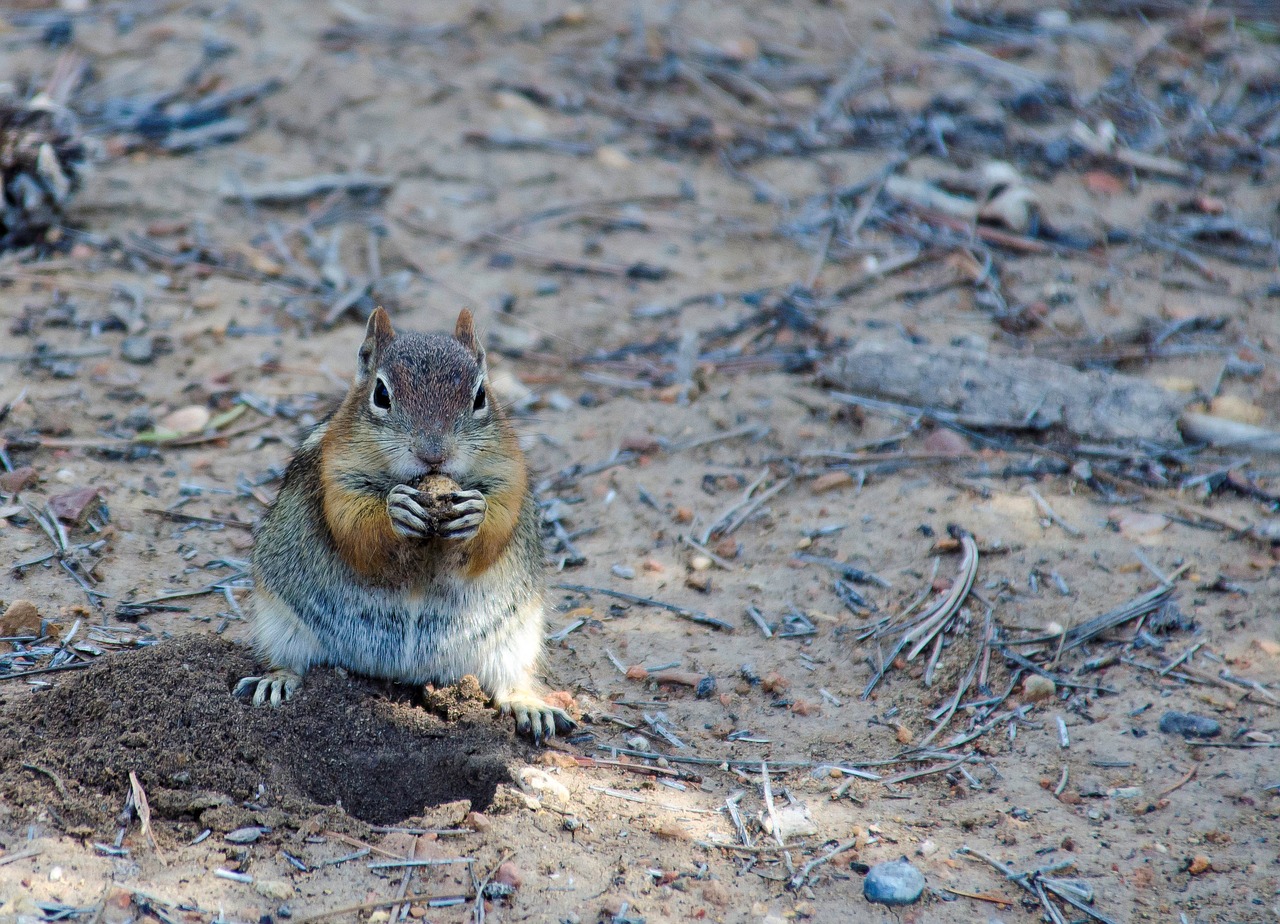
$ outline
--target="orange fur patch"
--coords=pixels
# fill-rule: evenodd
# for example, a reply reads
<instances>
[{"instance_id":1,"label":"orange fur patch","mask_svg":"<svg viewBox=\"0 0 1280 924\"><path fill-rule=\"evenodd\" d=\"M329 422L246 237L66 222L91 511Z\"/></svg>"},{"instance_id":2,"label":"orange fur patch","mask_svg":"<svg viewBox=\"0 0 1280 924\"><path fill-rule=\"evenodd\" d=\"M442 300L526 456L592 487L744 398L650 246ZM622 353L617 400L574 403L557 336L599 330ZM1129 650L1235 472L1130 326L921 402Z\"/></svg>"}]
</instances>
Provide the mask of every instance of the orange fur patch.
<instances>
[{"instance_id":1,"label":"orange fur patch","mask_svg":"<svg viewBox=\"0 0 1280 924\"><path fill-rule=\"evenodd\" d=\"M375 579L386 577L389 561L401 539L393 530L384 499L341 489L329 482L324 493L324 509L325 517L339 554L356 571L367 577Z\"/></svg>"},{"instance_id":2,"label":"orange fur patch","mask_svg":"<svg viewBox=\"0 0 1280 924\"><path fill-rule=\"evenodd\" d=\"M340 556L356 571L367 578L385 579L389 559L402 539L394 532L386 504L386 498L347 490L339 485L332 461L341 458L350 434L351 424L344 406L335 416L324 436L321 451L321 475L323 486L323 506L324 516Z\"/></svg>"},{"instance_id":3,"label":"orange fur patch","mask_svg":"<svg viewBox=\"0 0 1280 924\"><path fill-rule=\"evenodd\" d=\"M500 490L486 497L487 504L486 515L477 534L468 543L468 557L466 575L470 578L478 577L494 565L506 550L516 527L527 488L527 472L522 458L516 454L510 462L518 468L514 478Z\"/></svg>"}]
</instances>

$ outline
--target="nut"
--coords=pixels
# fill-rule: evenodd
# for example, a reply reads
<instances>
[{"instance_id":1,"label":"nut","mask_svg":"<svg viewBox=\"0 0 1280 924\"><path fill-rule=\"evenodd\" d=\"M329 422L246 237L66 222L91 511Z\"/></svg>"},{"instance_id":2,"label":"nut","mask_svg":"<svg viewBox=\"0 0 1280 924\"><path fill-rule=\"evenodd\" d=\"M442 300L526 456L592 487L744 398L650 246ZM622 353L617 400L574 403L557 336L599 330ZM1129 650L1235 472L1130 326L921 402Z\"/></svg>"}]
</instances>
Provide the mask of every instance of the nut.
<instances>
[{"instance_id":1,"label":"nut","mask_svg":"<svg viewBox=\"0 0 1280 924\"><path fill-rule=\"evenodd\" d=\"M417 490L433 498L455 493L461 490L460 485L449 477L438 474L433 474L427 476L418 483Z\"/></svg>"}]
</instances>

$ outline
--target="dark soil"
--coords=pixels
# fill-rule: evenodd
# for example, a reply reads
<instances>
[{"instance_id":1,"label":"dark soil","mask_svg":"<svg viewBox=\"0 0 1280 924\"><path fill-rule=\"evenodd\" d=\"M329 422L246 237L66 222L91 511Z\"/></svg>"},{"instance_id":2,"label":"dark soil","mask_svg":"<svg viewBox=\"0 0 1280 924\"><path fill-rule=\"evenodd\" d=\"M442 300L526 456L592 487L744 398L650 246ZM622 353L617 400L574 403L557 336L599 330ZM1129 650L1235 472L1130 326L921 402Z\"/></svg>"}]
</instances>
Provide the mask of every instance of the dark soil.
<instances>
[{"instance_id":1,"label":"dark soil","mask_svg":"<svg viewBox=\"0 0 1280 924\"><path fill-rule=\"evenodd\" d=\"M464 686L450 701L450 724L407 701L407 692L321 669L310 672L301 693L282 709L256 708L230 695L236 679L255 672L254 659L246 649L215 638L193 636L105 659L43 693L7 695L0 710L0 725L13 731L0 742L0 791L13 805L35 811L46 806L68 827L110 828L125 802L130 771L137 771L156 818L192 819L219 830L240 820L235 804L251 801L254 810L284 809L282 824L337 804L354 817L377 825L397 822L443 802L468 799L479 809L489 805L498 784L510 781L509 763L519 757L519 744Z\"/></svg>"}]
</instances>

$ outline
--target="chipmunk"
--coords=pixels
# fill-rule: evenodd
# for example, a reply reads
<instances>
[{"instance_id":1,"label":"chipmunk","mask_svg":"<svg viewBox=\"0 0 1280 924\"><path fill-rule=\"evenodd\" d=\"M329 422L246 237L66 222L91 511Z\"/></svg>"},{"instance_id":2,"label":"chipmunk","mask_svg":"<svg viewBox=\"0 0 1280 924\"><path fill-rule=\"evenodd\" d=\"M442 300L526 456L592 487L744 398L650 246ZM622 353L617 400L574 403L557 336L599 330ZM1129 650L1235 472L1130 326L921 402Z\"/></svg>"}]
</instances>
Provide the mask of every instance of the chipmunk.
<instances>
[{"instance_id":1,"label":"chipmunk","mask_svg":"<svg viewBox=\"0 0 1280 924\"><path fill-rule=\"evenodd\" d=\"M329 664L372 677L417 684L450 683L472 673L500 711L515 717L517 729L539 741L576 726L569 716L537 695L533 672L544 643L544 554L525 461L510 424L490 393L485 356L468 310L461 311L453 334L396 333L386 312L378 307L371 316L358 354L356 376L341 406L311 431L288 467L280 493L257 529L253 557L252 627L256 651L271 669L263 675L242 678L234 692L277 707L297 694L309 666Z\"/></svg>"}]
</instances>

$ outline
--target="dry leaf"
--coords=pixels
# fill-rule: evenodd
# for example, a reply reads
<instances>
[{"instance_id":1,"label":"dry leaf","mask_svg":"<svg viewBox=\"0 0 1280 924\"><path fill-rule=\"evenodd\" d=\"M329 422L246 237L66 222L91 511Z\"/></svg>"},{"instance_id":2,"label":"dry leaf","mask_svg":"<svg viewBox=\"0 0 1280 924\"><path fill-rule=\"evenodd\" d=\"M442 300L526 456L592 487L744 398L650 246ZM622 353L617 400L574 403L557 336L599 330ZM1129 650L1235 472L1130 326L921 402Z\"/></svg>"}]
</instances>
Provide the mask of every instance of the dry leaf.
<instances>
[{"instance_id":1,"label":"dry leaf","mask_svg":"<svg viewBox=\"0 0 1280 924\"><path fill-rule=\"evenodd\" d=\"M837 471L826 473L815 478L811 483L811 490L815 493L822 493L852 484L853 478L849 472Z\"/></svg>"},{"instance_id":2,"label":"dry leaf","mask_svg":"<svg viewBox=\"0 0 1280 924\"><path fill-rule=\"evenodd\" d=\"M1261 407L1257 406L1238 396L1232 395L1223 395L1213 399L1209 406L1209 411L1213 416L1251 425L1260 425L1266 418L1265 412Z\"/></svg>"},{"instance_id":3,"label":"dry leaf","mask_svg":"<svg viewBox=\"0 0 1280 924\"><path fill-rule=\"evenodd\" d=\"M210 411L205 407L197 405L190 405L174 411L162 418L158 423L157 430L170 432L180 436L184 436L202 432L209 424L211 420Z\"/></svg>"},{"instance_id":4,"label":"dry leaf","mask_svg":"<svg viewBox=\"0 0 1280 924\"><path fill-rule=\"evenodd\" d=\"M1121 534L1127 538L1134 540L1152 536L1166 528L1169 524L1169 520L1162 515L1137 512L1130 512L1122 515L1115 521Z\"/></svg>"}]
</instances>

